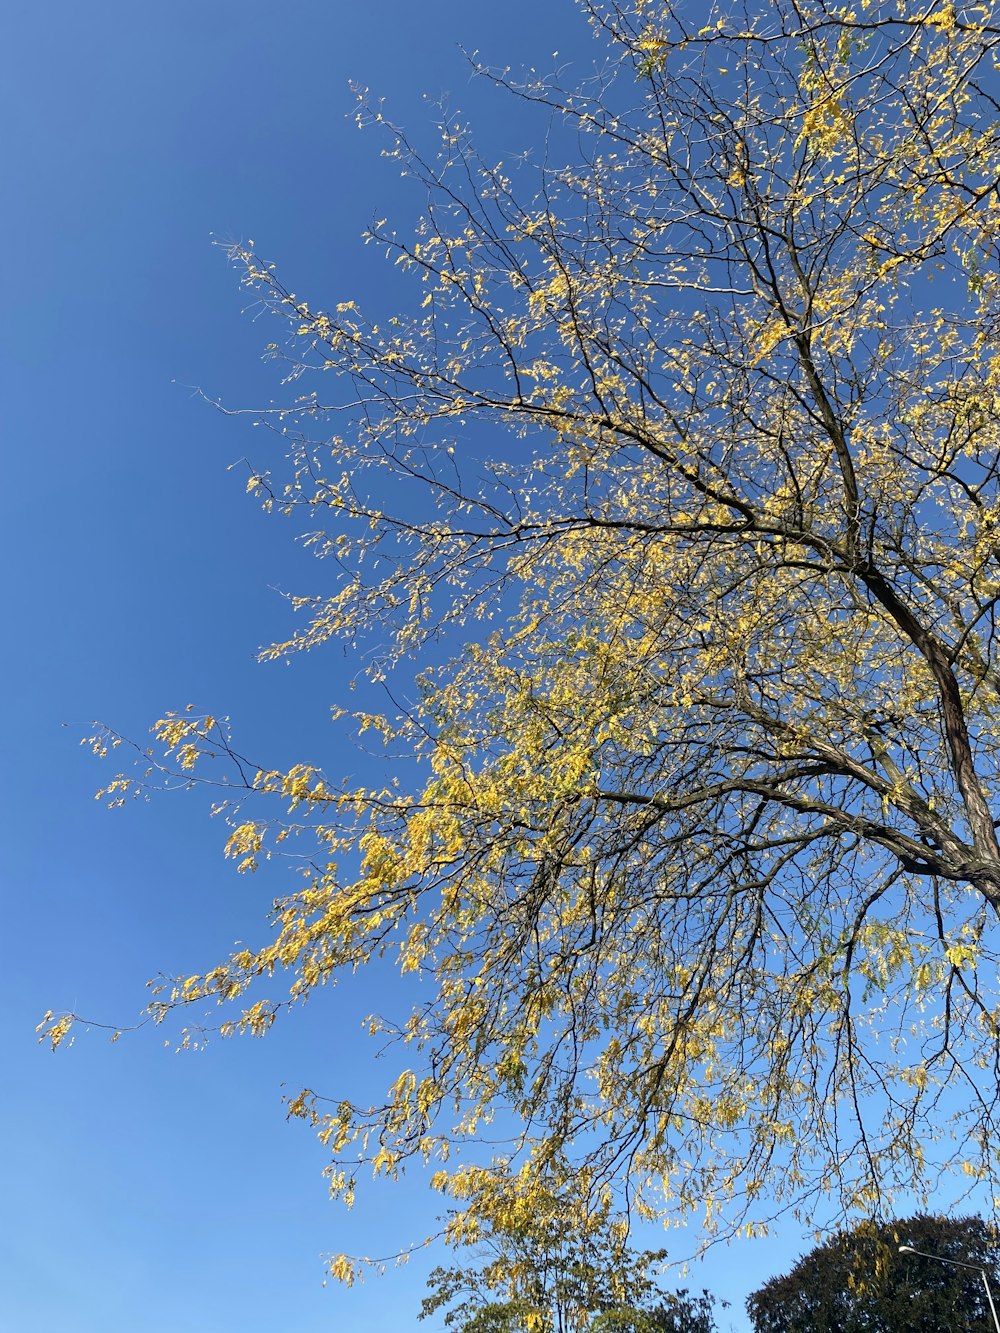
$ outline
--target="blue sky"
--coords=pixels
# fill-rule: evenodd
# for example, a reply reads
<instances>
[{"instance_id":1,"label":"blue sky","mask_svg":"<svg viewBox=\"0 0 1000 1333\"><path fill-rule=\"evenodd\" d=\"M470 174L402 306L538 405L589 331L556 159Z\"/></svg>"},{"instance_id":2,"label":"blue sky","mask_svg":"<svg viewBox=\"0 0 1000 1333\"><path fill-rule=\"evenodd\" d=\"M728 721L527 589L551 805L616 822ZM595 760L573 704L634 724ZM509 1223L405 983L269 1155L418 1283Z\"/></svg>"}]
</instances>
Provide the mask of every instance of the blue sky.
<instances>
[{"instance_id":1,"label":"blue sky","mask_svg":"<svg viewBox=\"0 0 1000 1333\"><path fill-rule=\"evenodd\" d=\"M213 413L191 387L238 406L260 406L280 390L258 355L271 332L245 315L235 276L211 241L253 237L287 283L318 306L354 296L388 302L394 273L358 238L373 214L412 217L415 201L352 118L351 80L386 96L392 115L419 133L444 90L501 152L525 146L507 108L471 82L459 47L478 48L495 64L551 66L554 50L585 72L597 53L570 0L349 4L334 0L176 0L170 5L12 1L6 11L0 87L4 133L2 374L7 703L0 874L5 891L2 1133L6 1151L0 1232L0 1327L18 1333L191 1333L413 1327L430 1258L353 1291L322 1284L324 1252L386 1252L433 1229L437 1205L419 1178L366 1192L351 1215L329 1203L321 1176L325 1155L304 1125L285 1125L280 1092L349 1072L356 1083L374 1079L359 1020L378 1003L377 978L324 998L260 1043L216 1043L199 1055L178 1055L147 1029L113 1047L95 1030L55 1057L35 1044L33 1026L50 1006L124 1023L143 1006L149 976L210 966L260 917L273 893L266 876L241 880L221 860L222 833L196 802L162 801L108 814L92 798L107 773L77 744L93 717L136 737L163 711L190 703L235 718L240 736L275 763L319 757L328 710L353 668L337 650L272 667L255 664L255 648L287 630L287 608L275 589L315 587L317 567L243 495L244 475L228 466L260 446L244 421ZM746 1293L808 1245L795 1235L718 1252L687 1278L741 1303Z\"/></svg>"}]
</instances>

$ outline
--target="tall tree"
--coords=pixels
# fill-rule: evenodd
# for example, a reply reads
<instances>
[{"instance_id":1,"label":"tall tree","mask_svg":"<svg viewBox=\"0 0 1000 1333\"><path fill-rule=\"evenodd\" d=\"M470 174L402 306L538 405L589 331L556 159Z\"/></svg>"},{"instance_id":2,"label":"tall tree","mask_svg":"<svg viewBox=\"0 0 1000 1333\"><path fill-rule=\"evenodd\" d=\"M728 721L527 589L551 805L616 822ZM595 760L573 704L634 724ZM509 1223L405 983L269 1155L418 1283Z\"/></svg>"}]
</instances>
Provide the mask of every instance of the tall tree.
<instances>
[{"instance_id":1,"label":"tall tree","mask_svg":"<svg viewBox=\"0 0 1000 1333\"><path fill-rule=\"evenodd\" d=\"M754 1333L938 1333L945 1328L955 1333L995 1333L981 1269L1000 1287L995 1230L978 1217L950 1218L923 1214L878 1226L869 1223L841 1233L803 1256L788 1274L770 1280L748 1298L747 1307ZM906 1244L937 1258L899 1254L899 1244Z\"/></svg>"},{"instance_id":2,"label":"tall tree","mask_svg":"<svg viewBox=\"0 0 1000 1333\"><path fill-rule=\"evenodd\" d=\"M360 108L428 192L426 215L412 242L379 224L372 235L399 267L403 313L376 324L350 299L324 309L293 295L251 248L232 251L249 287L290 326L283 355L300 395L267 418L293 458L284 476L262 462L248 485L267 507L308 516L313 550L332 559L331 594L299 601L303 626L270 656L346 639L399 701L354 722L381 731L390 750L384 790L337 785L316 754L288 770L242 760L218 718L170 714L155 729L165 753L139 787L173 771L188 783L229 770L229 853L244 871L297 840L307 878L278 903L275 936L161 992L153 1012L218 1000L238 1007L222 1031L262 1033L284 1006L390 952L424 980L416 1009L398 1025L400 1067L386 1099L368 1107L337 1088L332 1111L303 1091L292 1110L314 1120L333 1155L333 1188L350 1196L364 1162L391 1174L413 1157L439 1160L438 1184L475 1216L492 1217L559 1152L588 1164L597 1190L623 1186L640 1214L697 1213L711 1227L751 1226L787 1203L822 1217L875 1203L954 1162L974 1181L996 1170L998 1073L996 943L1000 858L995 822L1000 684L993 633L1000 586L999 144L994 80L1000 30L989 2L746 0L697 20L680 0L591 0L582 7L604 49L601 73L578 86L482 73L539 111L543 162L485 163L450 116L436 158L425 160L376 108ZM123 773L107 789L118 801L134 780ZM492 1147L470 1147L491 1116Z\"/></svg>"}]
</instances>

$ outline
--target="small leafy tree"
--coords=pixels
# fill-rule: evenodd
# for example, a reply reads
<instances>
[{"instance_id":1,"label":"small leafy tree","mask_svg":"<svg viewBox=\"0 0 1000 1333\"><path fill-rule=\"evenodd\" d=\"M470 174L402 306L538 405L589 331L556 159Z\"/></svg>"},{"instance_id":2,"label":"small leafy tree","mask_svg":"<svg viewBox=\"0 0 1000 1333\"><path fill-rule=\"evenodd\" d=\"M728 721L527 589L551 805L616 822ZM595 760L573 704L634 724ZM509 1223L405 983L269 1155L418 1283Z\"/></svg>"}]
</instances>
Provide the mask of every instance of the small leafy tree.
<instances>
[{"instance_id":1,"label":"small leafy tree","mask_svg":"<svg viewBox=\"0 0 1000 1333\"><path fill-rule=\"evenodd\" d=\"M981 1269L1000 1287L996 1231L979 1217L951 1218L921 1214L881 1225L867 1223L840 1234L804 1255L787 1275L771 1279L748 1298L747 1307L754 1333L943 1333L995 1333ZM902 1243L952 1263L898 1253Z\"/></svg>"},{"instance_id":2,"label":"small leafy tree","mask_svg":"<svg viewBox=\"0 0 1000 1333\"><path fill-rule=\"evenodd\" d=\"M461 1246L474 1249L473 1263L435 1268L428 1281L430 1293L423 1301L420 1318L426 1318L444 1309L444 1325L458 1333L613 1333L715 1333L714 1301L706 1291L695 1298L685 1291L665 1294L656 1282L655 1269L667 1257L664 1250L636 1252L625 1243L624 1230L611 1219L607 1205L594 1208L579 1180L553 1184L551 1179L536 1182L528 1208L520 1201L482 1228L468 1225L459 1214L451 1218L451 1233Z\"/></svg>"},{"instance_id":3,"label":"small leafy tree","mask_svg":"<svg viewBox=\"0 0 1000 1333\"><path fill-rule=\"evenodd\" d=\"M646 1311L638 1312L633 1318L633 1323L628 1324L629 1314L619 1316L613 1313L604 1317L608 1319L606 1326L599 1323L594 1327L621 1328L627 1333L666 1333L717 1333L716 1308L726 1308L727 1302L718 1302L709 1291L704 1289L697 1295L691 1293L685 1288L667 1295ZM615 1322L619 1317L624 1321L620 1325Z\"/></svg>"}]
</instances>

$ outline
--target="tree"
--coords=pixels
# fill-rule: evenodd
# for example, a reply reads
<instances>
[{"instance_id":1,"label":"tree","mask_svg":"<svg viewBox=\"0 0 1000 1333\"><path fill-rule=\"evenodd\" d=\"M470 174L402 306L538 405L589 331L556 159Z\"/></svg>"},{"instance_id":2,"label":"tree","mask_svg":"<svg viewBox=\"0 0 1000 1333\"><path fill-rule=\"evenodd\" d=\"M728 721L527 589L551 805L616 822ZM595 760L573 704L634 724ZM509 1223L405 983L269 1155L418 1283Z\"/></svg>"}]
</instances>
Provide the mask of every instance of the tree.
<instances>
[{"instance_id":1,"label":"tree","mask_svg":"<svg viewBox=\"0 0 1000 1333\"><path fill-rule=\"evenodd\" d=\"M306 877L277 904L275 936L159 993L154 1016L215 1001L235 1007L221 1031L263 1033L286 1006L388 954L422 980L416 1008L396 1025L399 1071L383 1103L357 1104L339 1087L331 1105L304 1089L291 1110L313 1120L332 1154L332 1188L350 1198L363 1165L392 1174L412 1159L436 1162L435 1183L476 1218L496 1216L561 1153L587 1166L595 1191L646 1217L695 1213L709 1230L752 1229L786 1205L827 1224L959 1165L972 1184L995 1173L998 1093L996 939L1000 860L994 813L1000 696L994 629L1000 579L998 460L1000 151L993 79L999 33L989 4L745 0L699 29L682 3L584 3L607 62L580 87L484 70L482 76L539 111L547 159L496 166L477 158L466 130L447 118L438 157L423 158L374 106L360 108L429 197L415 241L375 225L413 312L374 322L350 299L323 310L292 294L249 246L232 251L250 289L291 328L273 347L301 394L264 419L292 454L287 474L260 465L248 485L267 507L308 518L313 550L334 562L330 595L298 600L303 626L271 656L347 639L390 701L352 719L387 744L385 788L336 784L317 755L288 770L242 760L224 721L171 713L154 729L163 752L145 778L117 775L107 791L228 777L229 855L246 871L298 841ZM46 1028L57 1042L73 1019L63 1014Z\"/></svg>"},{"instance_id":2,"label":"tree","mask_svg":"<svg viewBox=\"0 0 1000 1333\"><path fill-rule=\"evenodd\" d=\"M686 1290L667 1294L658 1287L653 1270L667 1256L664 1250L636 1252L625 1243L625 1229L615 1224L606 1206L591 1211L585 1180L556 1180L549 1174L534 1190L530 1209L515 1205L485 1227L466 1230L463 1217L452 1216L460 1246L472 1246L477 1262L436 1268L428 1279L430 1294L423 1300L420 1319L444 1310L444 1327L464 1333L647 1333L716 1333L713 1299L707 1291L694 1298Z\"/></svg>"},{"instance_id":3,"label":"tree","mask_svg":"<svg viewBox=\"0 0 1000 1333\"><path fill-rule=\"evenodd\" d=\"M627 1323L615 1324L613 1314L606 1328L624 1328L627 1333L716 1333L716 1300L708 1290L704 1289L696 1297L686 1289L680 1289L654 1305L650 1310L641 1313L630 1327ZM722 1308L726 1308L728 1301L717 1302Z\"/></svg>"},{"instance_id":4,"label":"tree","mask_svg":"<svg viewBox=\"0 0 1000 1333\"><path fill-rule=\"evenodd\" d=\"M993 1324L981 1272L917 1256L900 1255L897 1248L902 1243L944 1259L977 1266L998 1281L996 1232L979 1217L950 1218L920 1214L878 1226L867 1223L839 1234L802 1257L788 1274L770 1280L748 1298L747 1308L755 1333L938 1333L945 1328L960 1333L993 1333Z\"/></svg>"}]
</instances>

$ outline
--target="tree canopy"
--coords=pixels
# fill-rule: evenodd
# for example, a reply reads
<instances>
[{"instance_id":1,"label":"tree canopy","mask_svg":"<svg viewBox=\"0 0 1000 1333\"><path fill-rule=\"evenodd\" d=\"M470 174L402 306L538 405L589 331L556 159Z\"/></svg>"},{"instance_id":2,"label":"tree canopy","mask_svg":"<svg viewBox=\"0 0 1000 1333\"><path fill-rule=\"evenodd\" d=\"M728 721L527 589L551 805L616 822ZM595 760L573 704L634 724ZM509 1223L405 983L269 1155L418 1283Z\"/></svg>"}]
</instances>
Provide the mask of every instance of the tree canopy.
<instances>
[{"instance_id":1,"label":"tree canopy","mask_svg":"<svg viewBox=\"0 0 1000 1333\"><path fill-rule=\"evenodd\" d=\"M1000 1286L995 1230L979 1217L951 1218L922 1214L878 1226L868 1223L840 1233L803 1256L787 1275L772 1278L748 1298L747 1307L754 1333L939 1333L943 1328L959 1333L995 1333L982 1273L983 1269ZM919 1255L899 1254L901 1243L926 1253Z\"/></svg>"},{"instance_id":2,"label":"tree canopy","mask_svg":"<svg viewBox=\"0 0 1000 1333\"><path fill-rule=\"evenodd\" d=\"M560 1180L547 1173L527 1200L520 1200L464 1239L460 1248L472 1251L470 1260L436 1268L428 1279L429 1294L422 1303L420 1319L444 1312L444 1327L463 1333L650 1333L716 1333L715 1302L707 1291L693 1297L688 1291L664 1292L657 1283L656 1270L666 1257L666 1250L637 1252L626 1244L625 1228L611 1218L607 1205L591 1209L585 1180Z\"/></svg>"},{"instance_id":3,"label":"tree canopy","mask_svg":"<svg viewBox=\"0 0 1000 1333\"><path fill-rule=\"evenodd\" d=\"M291 462L259 462L248 487L269 508L306 517L311 547L331 568L329 594L297 599L301 628L266 657L345 640L386 693L386 707L341 716L341 725L379 734L387 747L384 787L339 782L318 750L289 769L243 759L226 721L189 710L156 724L157 753L107 786L112 802L150 786L222 781L229 854L243 871L294 846L303 876L277 904L274 935L160 991L153 1014L228 1005L221 1031L263 1033L289 1004L388 955L419 982L411 1014L371 1024L398 1039L398 1069L385 1098L369 1106L326 1079L291 1101L330 1147L333 1190L349 1199L365 1167L392 1175L413 1159L435 1163L435 1185L484 1225L562 1154L587 1171L595 1192L642 1216L695 1215L710 1229L752 1229L784 1206L817 1220L883 1207L895 1188L922 1190L954 1163L973 1184L996 1171L1000 853L995 824L1000 672L993 659L1000 574L998 462L1000 154L993 5L877 0L746 0L702 18L680 1L584 2L604 63L577 84L483 69L482 76L539 113L539 156L501 165L478 157L468 132L449 115L436 154L422 155L374 104L359 108L428 197L415 238L376 223L371 236L399 268L400 313L375 320L353 299L306 302L249 246L232 250L249 289L289 327L270 349L294 382L287 404L264 416ZM102 728L93 743L103 753L122 739ZM46 1029L58 1042L73 1019L60 1015Z\"/></svg>"}]
</instances>

